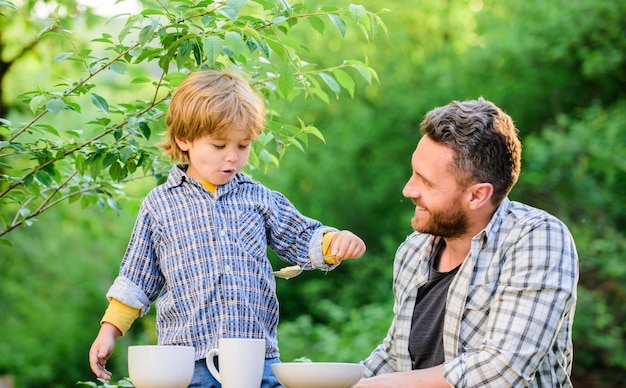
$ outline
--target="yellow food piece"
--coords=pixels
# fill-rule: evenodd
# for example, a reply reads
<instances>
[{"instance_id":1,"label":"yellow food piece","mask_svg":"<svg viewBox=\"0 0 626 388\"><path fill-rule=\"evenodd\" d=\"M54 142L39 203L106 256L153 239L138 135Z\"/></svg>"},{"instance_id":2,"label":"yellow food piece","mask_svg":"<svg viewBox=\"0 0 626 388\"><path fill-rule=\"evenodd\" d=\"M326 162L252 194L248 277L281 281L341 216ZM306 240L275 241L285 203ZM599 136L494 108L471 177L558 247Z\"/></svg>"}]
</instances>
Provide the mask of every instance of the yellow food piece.
<instances>
[{"instance_id":1,"label":"yellow food piece","mask_svg":"<svg viewBox=\"0 0 626 388\"><path fill-rule=\"evenodd\" d=\"M328 257L324 258L325 263L329 265L334 265L338 263L339 262L336 258L335 256L330 256L332 257Z\"/></svg>"}]
</instances>

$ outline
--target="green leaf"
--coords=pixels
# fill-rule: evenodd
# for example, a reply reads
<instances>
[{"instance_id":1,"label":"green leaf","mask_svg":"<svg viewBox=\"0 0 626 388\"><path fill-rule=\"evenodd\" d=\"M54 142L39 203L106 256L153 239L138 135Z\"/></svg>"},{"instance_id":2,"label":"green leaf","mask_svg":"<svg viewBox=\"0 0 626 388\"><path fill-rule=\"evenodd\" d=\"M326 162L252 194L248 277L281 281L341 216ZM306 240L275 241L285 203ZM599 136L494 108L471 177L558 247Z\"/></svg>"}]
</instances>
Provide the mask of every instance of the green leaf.
<instances>
[{"instance_id":1,"label":"green leaf","mask_svg":"<svg viewBox=\"0 0 626 388\"><path fill-rule=\"evenodd\" d=\"M373 34L374 36L378 32L379 28L382 29L385 34L388 34L388 30L386 25L382 19L379 15L374 14L371 16L372 20L372 28Z\"/></svg>"},{"instance_id":2,"label":"green leaf","mask_svg":"<svg viewBox=\"0 0 626 388\"><path fill-rule=\"evenodd\" d=\"M107 205L112 209L118 213L121 212L122 209L120 204L118 201L111 197L107 198Z\"/></svg>"},{"instance_id":3,"label":"green leaf","mask_svg":"<svg viewBox=\"0 0 626 388\"><path fill-rule=\"evenodd\" d=\"M53 98L48 101L46 105L46 108L55 115L59 113L65 108L65 104L62 99L58 98Z\"/></svg>"},{"instance_id":4,"label":"green leaf","mask_svg":"<svg viewBox=\"0 0 626 388\"><path fill-rule=\"evenodd\" d=\"M340 69L334 69L333 73L337 81L343 88L347 90L351 97L354 98L355 88L355 83L352 77L346 72Z\"/></svg>"},{"instance_id":5,"label":"green leaf","mask_svg":"<svg viewBox=\"0 0 626 388\"><path fill-rule=\"evenodd\" d=\"M59 133L56 128L51 125L45 124L37 124L33 127L39 129L52 134L58 137L59 135Z\"/></svg>"},{"instance_id":6,"label":"green leaf","mask_svg":"<svg viewBox=\"0 0 626 388\"><path fill-rule=\"evenodd\" d=\"M75 158L74 165L76 170L82 175L85 171L85 159L84 155L80 154L79 154L75 156Z\"/></svg>"},{"instance_id":7,"label":"green leaf","mask_svg":"<svg viewBox=\"0 0 626 388\"><path fill-rule=\"evenodd\" d=\"M128 35L130 31L134 26L137 20L137 18L136 17L132 17L128 19L126 23L118 35L118 39L121 43L127 35Z\"/></svg>"},{"instance_id":8,"label":"green leaf","mask_svg":"<svg viewBox=\"0 0 626 388\"><path fill-rule=\"evenodd\" d=\"M129 146L126 146L120 150L120 153L119 158L122 162L126 163L128 160L134 156L135 152L134 148Z\"/></svg>"},{"instance_id":9,"label":"green leaf","mask_svg":"<svg viewBox=\"0 0 626 388\"><path fill-rule=\"evenodd\" d=\"M328 95L322 90L318 88L312 88L310 93L317 97L324 102L324 103L329 104L330 102Z\"/></svg>"},{"instance_id":10,"label":"green leaf","mask_svg":"<svg viewBox=\"0 0 626 388\"><path fill-rule=\"evenodd\" d=\"M9 8L15 10L17 10L17 8L13 3L6 1L0 0L0 7L4 7Z\"/></svg>"},{"instance_id":11,"label":"green leaf","mask_svg":"<svg viewBox=\"0 0 626 388\"><path fill-rule=\"evenodd\" d=\"M207 62L210 67L214 67L215 63L216 63L217 59L221 53L224 46L224 43L220 37L216 36L208 36L204 41L203 47L205 56L207 60Z\"/></svg>"},{"instance_id":12,"label":"green leaf","mask_svg":"<svg viewBox=\"0 0 626 388\"><path fill-rule=\"evenodd\" d=\"M65 107L70 110L79 113L81 113L81 107L79 104L72 102L66 101L65 103Z\"/></svg>"},{"instance_id":13,"label":"green leaf","mask_svg":"<svg viewBox=\"0 0 626 388\"><path fill-rule=\"evenodd\" d=\"M0 238L0 244L1 244L7 247L12 247L13 245L9 240Z\"/></svg>"},{"instance_id":14,"label":"green leaf","mask_svg":"<svg viewBox=\"0 0 626 388\"><path fill-rule=\"evenodd\" d=\"M295 75L292 67L286 66L281 70L278 82L278 87L282 95L287 98L291 92L295 88L296 80Z\"/></svg>"},{"instance_id":15,"label":"green leaf","mask_svg":"<svg viewBox=\"0 0 626 388\"><path fill-rule=\"evenodd\" d=\"M262 41L253 40L252 42L266 58L269 58L270 54L270 50L268 45L265 42L261 40Z\"/></svg>"},{"instance_id":16,"label":"green leaf","mask_svg":"<svg viewBox=\"0 0 626 388\"><path fill-rule=\"evenodd\" d=\"M243 28L242 31L244 35L249 37L250 38L258 41L262 40L262 38L258 31L253 28L247 26Z\"/></svg>"},{"instance_id":17,"label":"green leaf","mask_svg":"<svg viewBox=\"0 0 626 388\"><path fill-rule=\"evenodd\" d=\"M153 48L146 46L143 47L139 49L133 50L132 54L136 57L134 63L141 63L144 59L153 60L160 55L162 51L161 49ZM138 55L136 54L139 53Z\"/></svg>"},{"instance_id":18,"label":"green leaf","mask_svg":"<svg viewBox=\"0 0 626 388\"><path fill-rule=\"evenodd\" d=\"M120 128L116 128L113 132L114 139L117 141L119 141L121 138L123 134L123 130Z\"/></svg>"},{"instance_id":19,"label":"green leaf","mask_svg":"<svg viewBox=\"0 0 626 388\"><path fill-rule=\"evenodd\" d=\"M27 187L29 187L33 182L34 178L34 174L30 173L32 174L28 174L23 180L24 185Z\"/></svg>"},{"instance_id":20,"label":"green leaf","mask_svg":"<svg viewBox=\"0 0 626 388\"><path fill-rule=\"evenodd\" d=\"M118 181L120 181L125 178L126 174L125 170L121 163L117 162L115 162L110 166L109 170L109 174L113 180Z\"/></svg>"},{"instance_id":21,"label":"green leaf","mask_svg":"<svg viewBox=\"0 0 626 388\"><path fill-rule=\"evenodd\" d=\"M136 77L131 80L131 83L151 83L153 80L147 77L141 76L140 77Z\"/></svg>"},{"instance_id":22,"label":"green leaf","mask_svg":"<svg viewBox=\"0 0 626 388\"><path fill-rule=\"evenodd\" d=\"M29 106L33 114L37 114L45 105L47 101L47 98L43 95L39 95L32 98L29 103Z\"/></svg>"},{"instance_id":23,"label":"green leaf","mask_svg":"<svg viewBox=\"0 0 626 388\"><path fill-rule=\"evenodd\" d=\"M130 174L133 174L137 169L137 165L133 159L131 159L126 162L126 168Z\"/></svg>"},{"instance_id":24,"label":"green leaf","mask_svg":"<svg viewBox=\"0 0 626 388\"><path fill-rule=\"evenodd\" d=\"M289 61L293 56L289 54L289 50L287 46L286 48L281 40L270 38L272 37L266 37L265 41L274 53L279 57L281 61Z\"/></svg>"},{"instance_id":25,"label":"green leaf","mask_svg":"<svg viewBox=\"0 0 626 388\"><path fill-rule=\"evenodd\" d=\"M317 127L311 125L307 125L305 129L307 134L313 135L324 143L326 143L325 138L321 132ZM299 119L301 125L305 125L303 121Z\"/></svg>"},{"instance_id":26,"label":"green leaf","mask_svg":"<svg viewBox=\"0 0 626 388\"><path fill-rule=\"evenodd\" d=\"M245 50L246 46L244 41L242 37L239 33L232 31L227 31L225 34L225 44L227 48L231 51L234 56L239 56Z\"/></svg>"},{"instance_id":27,"label":"green leaf","mask_svg":"<svg viewBox=\"0 0 626 388\"><path fill-rule=\"evenodd\" d=\"M102 170L102 157L98 157L97 159L88 162L90 174L92 176L99 176Z\"/></svg>"},{"instance_id":28,"label":"green leaf","mask_svg":"<svg viewBox=\"0 0 626 388\"><path fill-rule=\"evenodd\" d=\"M240 11L246 4L248 0L226 0L226 7L219 8L219 12L223 15L232 20L236 20L238 15Z\"/></svg>"},{"instance_id":29,"label":"green leaf","mask_svg":"<svg viewBox=\"0 0 626 388\"><path fill-rule=\"evenodd\" d=\"M144 122L140 122L139 125L139 127L144 137L148 140L150 139L151 134L151 130L149 126L149 125Z\"/></svg>"},{"instance_id":30,"label":"green leaf","mask_svg":"<svg viewBox=\"0 0 626 388\"><path fill-rule=\"evenodd\" d=\"M218 12L223 15L232 20L236 20L237 16L237 10L234 9L230 7L221 7L223 8L219 8Z\"/></svg>"},{"instance_id":31,"label":"green leaf","mask_svg":"<svg viewBox=\"0 0 626 388\"><path fill-rule=\"evenodd\" d=\"M122 75L125 74L126 68L127 68L126 64L120 61L116 61L109 66L110 69L115 72Z\"/></svg>"},{"instance_id":32,"label":"green leaf","mask_svg":"<svg viewBox=\"0 0 626 388\"><path fill-rule=\"evenodd\" d=\"M64 132L69 135L78 139L82 136L82 131L78 130L68 130Z\"/></svg>"},{"instance_id":33,"label":"green leaf","mask_svg":"<svg viewBox=\"0 0 626 388\"><path fill-rule=\"evenodd\" d=\"M350 4L349 9L350 14L354 20L358 23L362 23L361 22L366 16L366 12L365 8L361 5Z\"/></svg>"},{"instance_id":34,"label":"green leaf","mask_svg":"<svg viewBox=\"0 0 626 388\"><path fill-rule=\"evenodd\" d=\"M164 55L159 58L158 65L163 71L167 73L169 69L170 62L173 56L173 54L166 54L168 55Z\"/></svg>"},{"instance_id":35,"label":"green leaf","mask_svg":"<svg viewBox=\"0 0 626 388\"><path fill-rule=\"evenodd\" d=\"M288 20L287 17L283 16L278 16L272 19L272 24L275 25L279 24Z\"/></svg>"},{"instance_id":36,"label":"green leaf","mask_svg":"<svg viewBox=\"0 0 626 388\"><path fill-rule=\"evenodd\" d=\"M316 32L317 31L320 35L324 35L325 25L321 18L318 17L314 15L310 15L307 19L310 24Z\"/></svg>"},{"instance_id":37,"label":"green leaf","mask_svg":"<svg viewBox=\"0 0 626 388\"><path fill-rule=\"evenodd\" d=\"M150 23L152 24L143 27L139 34L139 42L141 46L145 46L152 38L154 36L154 32L158 24L154 23Z\"/></svg>"},{"instance_id":38,"label":"green leaf","mask_svg":"<svg viewBox=\"0 0 626 388\"><path fill-rule=\"evenodd\" d=\"M346 61L354 67L367 82L369 84L373 83L372 82L372 77L377 78L376 73L370 68L366 66L361 62L360 61L350 60L351 61Z\"/></svg>"},{"instance_id":39,"label":"green leaf","mask_svg":"<svg viewBox=\"0 0 626 388\"><path fill-rule=\"evenodd\" d=\"M185 40L179 45L178 50L176 54L176 62L177 68L184 68L189 58L192 51L192 44L190 40Z\"/></svg>"},{"instance_id":40,"label":"green leaf","mask_svg":"<svg viewBox=\"0 0 626 388\"><path fill-rule=\"evenodd\" d=\"M47 186L51 186L53 182L53 181L49 173L43 170L37 170L35 174L36 179L40 181L43 185Z\"/></svg>"},{"instance_id":41,"label":"green leaf","mask_svg":"<svg viewBox=\"0 0 626 388\"><path fill-rule=\"evenodd\" d=\"M66 53L59 54L54 57L53 62L55 64L63 61L70 57L75 53L71 52L64 52Z\"/></svg>"},{"instance_id":42,"label":"green leaf","mask_svg":"<svg viewBox=\"0 0 626 388\"><path fill-rule=\"evenodd\" d=\"M103 167L105 168L112 165L116 162L118 161L118 155L114 153L108 153L104 158L103 163Z\"/></svg>"},{"instance_id":43,"label":"green leaf","mask_svg":"<svg viewBox=\"0 0 626 388\"><path fill-rule=\"evenodd\" d=\"M328 17L329 17L331 21L339 31L341 33L342 37L345 37L346 32L347 28L345 23L338 15L334 14L329 14Z\"/></svg>"},{"instance_id":44,"label":"green leaf","mask_svg":"<svg viewBox=\"0 0 626 388\"><path fill-rule=\"evenodd\" d=\"M94 106L95 106L100 110L107 114L109 113L109 105L107 101L102 97L99 95L95 93L91 93L90 96L91 96L91 100Z\"/></svg>"},{"instance_id":45,"label":"green leaf","mask_svg":"<svg viewBox=\"0 0 626 388\"><path fill-rule=\"evenodd\" d=\"M78 380L77 385L83 385L85 386L97 388L97 383L89 381L79 381Z\"/></svg>"},{"instance_id":46,"label":"green leaf","mask_svg":"<svg viewBox=\"0 0 626 388\"><path fill-rule=\"evenodd\" d=\"M339 95L341 91L341 87L333 77L328 74L322 71L319 75L324 81L335 95Z\"/></svg>"},{"instance_id":47,"label":"green leaf","mask_svg":"<svg viewBox=\"0 0 626 388\"><path fill-rule=\"evenodd\" d=\"M114 44L111 35L106 33L103 33L101 37L92 39L91 42L107 43L112 45Z\"/></svg>"},{"instance_id":48,"label":"green leaf","mask_svg":"<svg viewBox=\"0 0 626 388\"><path fill-rule=\"evenodd\" d=\"M305 152L305 149L301 142L299 141L295 138L289 138L288 141L289 144L296 146L300 151Z\"/></svg>"},{"instance_id":49,"label":"green leaf","mask_svg":"<svg viewBox=\"0 0 626 388\"><path fill-rule=\"evenodd\" d=\"M187 74L186 74L179 72L174 72L170 73L165 76L165 80L167 81L174 87L178 86L183 80L187 78Z\"/></svg>"},{"instance_id":50,"label":"green leaf","mask_svg":"<svg viewBox=\"0 0 626 388\"><path fill-rule=\"evenodd\" d=\"M149 8L141 11L140 14L145 16L154 15L163 15L165 14L164 10L153 8Z\"/></svg>"}]
</instances>

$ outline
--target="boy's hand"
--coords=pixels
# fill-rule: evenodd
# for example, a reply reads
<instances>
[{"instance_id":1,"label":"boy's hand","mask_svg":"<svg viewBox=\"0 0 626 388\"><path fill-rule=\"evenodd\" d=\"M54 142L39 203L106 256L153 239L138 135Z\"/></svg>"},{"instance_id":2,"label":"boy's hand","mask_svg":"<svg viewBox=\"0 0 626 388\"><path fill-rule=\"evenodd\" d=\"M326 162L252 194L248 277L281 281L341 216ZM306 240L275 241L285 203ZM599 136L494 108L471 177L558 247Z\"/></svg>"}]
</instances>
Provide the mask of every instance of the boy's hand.
<instances>
[{"instance_id":1,"label":"boy's hand","mask_svg":"<svg viewBox=\"0 0 626 388\"><path fill-rule=\"evenodd\" d=\"M105 368L107 361L111 355L115 346L115 341L117 337L121 336L121 332L113 325L107 322L103 322L97 337L93 343L89 352L89 360L91 369L96 376L105 380L110 381L111 377L111 373Z\"/></svg>"},{"instance_id":2,"label":"boy's hand","mask_svg":"<svg viewBox=\"0 0 626 388\"><path fill-rule=\"evenodd\" d=\"M332 238L330 245L330 251L333 256L325 259L326 263L332 265L340 263L342 260L352 258L359 258L366 252L366 246L362 239L351 232L346 230L344 230L336 233Z\"/></svg>"}]
</instances>

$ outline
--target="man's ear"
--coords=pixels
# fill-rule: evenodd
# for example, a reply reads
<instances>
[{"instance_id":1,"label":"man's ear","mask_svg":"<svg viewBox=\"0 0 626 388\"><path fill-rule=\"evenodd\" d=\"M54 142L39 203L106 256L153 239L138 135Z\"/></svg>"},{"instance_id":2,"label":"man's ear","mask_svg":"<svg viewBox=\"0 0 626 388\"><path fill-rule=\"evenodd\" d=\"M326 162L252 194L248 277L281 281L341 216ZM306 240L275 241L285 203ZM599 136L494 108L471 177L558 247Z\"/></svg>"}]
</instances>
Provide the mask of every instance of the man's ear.
<instances>
[{"instance_id":1,"label":"man's ear","mask_svg":"<svg viewBox=\"0 0 626 388\"><path fill-rule=\"evenodd\" d=\"M190 146L188 140L176 137L175 136L175 140L177 145L181 150L185 152L189 150Z\"/></svg>"},{"instance_id":2,"label":"man's ear","mask_svg":"<svg viewBox=\"0 0 626 388\"><path fill-rule=\"evenodd\" d=\"M473 185L468 188L468 192L470 196L469 201L469 205L470 209L475 210L489 203L493 194L493 186L489 183L478 183Z\"/></svg>"}]
</instances>

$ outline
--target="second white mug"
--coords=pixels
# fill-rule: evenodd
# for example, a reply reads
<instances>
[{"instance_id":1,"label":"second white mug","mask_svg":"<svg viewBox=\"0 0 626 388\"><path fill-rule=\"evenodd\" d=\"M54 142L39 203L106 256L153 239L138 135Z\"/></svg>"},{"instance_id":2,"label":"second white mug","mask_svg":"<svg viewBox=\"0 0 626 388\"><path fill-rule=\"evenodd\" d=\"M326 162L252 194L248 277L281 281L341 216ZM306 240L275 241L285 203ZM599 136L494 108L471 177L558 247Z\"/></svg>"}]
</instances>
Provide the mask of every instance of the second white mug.
<instances>
[{"instance_id":1,"label":"second white mug","mask_svg":"<svg viewBox=\"0 0 626 388\"><path fill-rule=\"evenodd\" d=\"M221 338L218 342L218 348L211 349L207 355L206 362L210 373L221 383L223 388L259 388L261 385L265 360L265 339L235 338ZM219 371L215 368L214 357L218 355L218 361Z\"/></svg>"}]
</instances>

